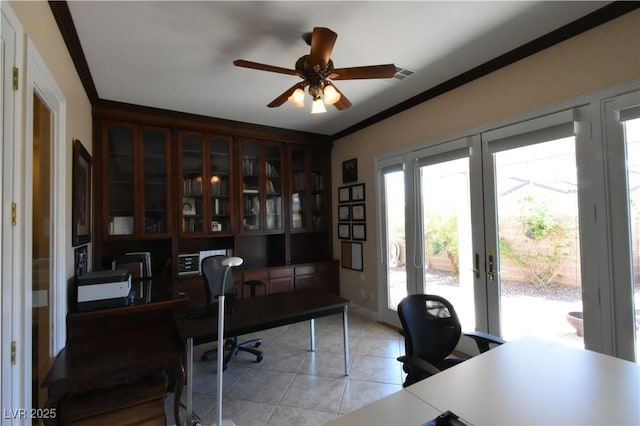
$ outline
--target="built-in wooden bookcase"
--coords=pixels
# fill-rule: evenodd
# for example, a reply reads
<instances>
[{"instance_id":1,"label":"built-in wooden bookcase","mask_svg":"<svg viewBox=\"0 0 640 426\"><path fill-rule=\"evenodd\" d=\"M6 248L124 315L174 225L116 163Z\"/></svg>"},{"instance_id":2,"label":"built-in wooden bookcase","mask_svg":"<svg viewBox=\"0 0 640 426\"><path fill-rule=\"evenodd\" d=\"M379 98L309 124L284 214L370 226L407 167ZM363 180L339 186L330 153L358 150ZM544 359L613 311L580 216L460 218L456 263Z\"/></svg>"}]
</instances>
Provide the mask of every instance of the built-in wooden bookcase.
<instances>
[{"instance_id":1,"label":"built-in wooden bookcase","mask_svg":"<svg viewBox=\"0 0 640 426\"><path fill-rule=\"evenodd\" d=\"M178 275L179 255L219 249L231 249L234 255L243 257L244 265L236 271L238 294L245 295L242 283L245 278L266 275L268 284L261 292L285 291L320 284L321 276L337 281L337 263L332 261L330 171L330 140L324 136L263 127L128 105L105 103L94 108L94 195L95 227L93 231L94 265L96 269L109 267L112 259L126 252L151 251L153 275L167 275L196 298L202 286L202 277ZM337 282L323 285L337 292Z\"/></svg>"}]
</instances>

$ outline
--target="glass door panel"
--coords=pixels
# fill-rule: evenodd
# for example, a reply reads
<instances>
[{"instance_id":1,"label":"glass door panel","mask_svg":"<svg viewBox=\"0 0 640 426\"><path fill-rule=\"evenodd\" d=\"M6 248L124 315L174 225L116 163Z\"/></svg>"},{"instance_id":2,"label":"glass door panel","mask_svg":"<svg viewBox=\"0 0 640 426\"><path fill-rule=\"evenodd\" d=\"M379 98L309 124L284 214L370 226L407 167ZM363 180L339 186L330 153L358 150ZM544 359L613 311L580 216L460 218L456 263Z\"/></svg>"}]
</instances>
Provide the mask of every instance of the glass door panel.
<instances>
[{"instance_id":1,"label":"glass door panel","mask_svg":"<svg viewBox=\"0 0 640 426\"><path fill-rule=\"evenodd\" d=\"M143 194L144 200L143 212L144 224L143 234L163 234L168 232L168 226L169 220L167 216L169 209L168 158L167 154L168 150L168 132L162 130L150 129L142 130L143 150L143 174L144 190Z\"/></svg>"},{"instance_id":2,"label":"glass door panel","mask_svg":"<svg viewBox=\"0 0 640 426\"><path fill-rule=\"evenodd\" d=\"M436 294L449 300L455 308L461 322L463 330L475 330L475 314L472 242L469 179L469 158L463 158L420 166L420 194L424 241L423 258L424 270L423 293L428 294Z\"/></svg>"},{"instance_id":3,"label":"glass door panel","mask_svg":"<svg viewBox=\"0 0 640 426\"><path fill-rule=\"evenodd\" d=\"M291 151L290 163L291 173L291 230L298 230L306 228L305 195L306 193L306 151L302 148L293 148Z\"/></svg>"},{"instance_id":4,"label":"glass door panel","mask_svg":"<svg viewBox=\"0 0 640 426\"><path fill-rule=\"evenodd\" d=\"M135 162L134 153L135 132L133 128L122 125L115 124L108 127L107 144L107 189L108 235L133 235L135 228L135 213L134 190L135 186L134 173Z\"/></svg>"},{"instance_id":5,"label":"glass door panel","mask_svg":"<svg viewBox=\"0 0 640 426\"><path fill-rule=\"evenodd\" d=\"M259 145L255 142L244 142L241 148L242 168L243 172L242 181L242 190L243 196L242 201L242 222L243 230L250 231L257 231L261 229L260 210L260 185L259 162Z\"/></svg>"},{"instance_id":6,"label":"glass door panel","mask_svg":"<svg viewBox=\"0 0 640 426\"><path fill-rule=\"evenodd\" d=\"M311 225L313 229L318 230L325 228L325 196L324 185L325 155L317 153L312 153L311 158Z\"/></svg>"},{"instance_id":7,"label":"glass door panel","mask_svg":"<svg viewBox=\"0 0 640 426\"><path fill-rule=\"evenodd\" d=\"M210 139L209 143L210 187L211 208L210 227L211 232L229 232L231 228L230 187L231 183L229 166L230 164L230 144L228 140L224 138L216 137Z\"/></svg>"},{"instance_id":8,"label":"glass door panel","mask_svg":"<svg viewBox=\"0 0 640 426\"><path fill-rule=\"evenodd\" d=\"M526 335L534 335L557 340L579 347L584 347L582 332L582 283L581 279L575 141L574 136L551 141L502 150L493 154L495 214L488 214L497 221L497 250L487 249L489 267L487 284L490 295L498 293L500 310L500 335L508 341Z\"/></svg>"},{"instance_id":9,"label":"glass door panel","mask_svg":"<svg viewBox=\"0 0 640 426\"><path fill-rule=\"evenodd\" d=\"M383 174L384 224L386 246L383 251L388 255L386 266L386 310L393 318L393 322L397 322L397 305L408 294L407 285L405 221L405 198L404 171L390 171Z\"/></svg>"},{"instance_id":10,"label":"glass door panel","mask_svg":"<svg viewBox=\"0 0 640 426\"><path fill-rule=\"evenodd\" d=\"M632 257L631 261L633 272L632 276L635 313L635 326L636 362L640 363L640 252L640 137L640 118L624 121L624 132L626 151L627 181L627 199L629 203L631 253Z\"/></svg>"},{"instance_id":11,"label":"glass door panel","mask_svg":"<svg viewBox=\"0 0 640 426\"><path fill-rule=\"evenodd\" d=\"M282 181L281 176L282 154L282 150L280 146L272 145L265 146L265 166L266 188L265 209L266 231L283 230L282 211Z\"/></svg>"},{"instance_id":12,"label":"glass door panel","mask_svg":"<svg viewBox=\"0 0 640 426\"><path fill-rule=\"evenodd\" d=\"M202 180L203 166L203 139L201 135L197 134L186 134L181 137L182 160L182 180L183 184L181 218L182 216L182 233L201 233L205 230L203 217L203 184Z\"/></svg>"}]
</instances>

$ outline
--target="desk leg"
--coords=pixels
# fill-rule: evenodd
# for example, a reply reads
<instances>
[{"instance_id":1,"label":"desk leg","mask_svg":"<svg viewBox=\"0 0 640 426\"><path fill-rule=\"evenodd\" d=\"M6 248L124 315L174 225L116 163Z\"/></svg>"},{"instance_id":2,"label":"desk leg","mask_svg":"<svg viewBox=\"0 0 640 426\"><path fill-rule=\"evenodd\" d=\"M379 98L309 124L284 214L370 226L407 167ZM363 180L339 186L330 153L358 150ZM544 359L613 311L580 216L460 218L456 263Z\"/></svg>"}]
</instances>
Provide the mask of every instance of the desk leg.
<instances>
[{"instance_id":1,"label":"desk leg","mask_svg":"<svg viewBox=\"0 0 640 426\"><path fill-rule=\"evenodd\" d=\"M315 351L315 321L316 320L312 319L310 321L310 349L311 351Z\"/></svg>"},{"instance_id":2,"label":"desk leg","mask_svg":"<svg viewBox=\"0 0 640 426\"><path fill-rule=\"evenodd\" d=\"M344 356L345 376L348 376L349 347L348 340L348 321L347 306L344 306L343 315L343 324L344 352Z\"/></svg>"},{"instance_id":3,"label":"desk leg","mask_svg":"<svg viewBox=\"0 0 640 426\"><path fill-rule=\"evenodd\" d=\"M187 380L186 410L186 426L192 426L192 397L193 375L193 339L188 337L186 345L186 352L187 370L186 374Z\"/></svg>"}]
</instances>

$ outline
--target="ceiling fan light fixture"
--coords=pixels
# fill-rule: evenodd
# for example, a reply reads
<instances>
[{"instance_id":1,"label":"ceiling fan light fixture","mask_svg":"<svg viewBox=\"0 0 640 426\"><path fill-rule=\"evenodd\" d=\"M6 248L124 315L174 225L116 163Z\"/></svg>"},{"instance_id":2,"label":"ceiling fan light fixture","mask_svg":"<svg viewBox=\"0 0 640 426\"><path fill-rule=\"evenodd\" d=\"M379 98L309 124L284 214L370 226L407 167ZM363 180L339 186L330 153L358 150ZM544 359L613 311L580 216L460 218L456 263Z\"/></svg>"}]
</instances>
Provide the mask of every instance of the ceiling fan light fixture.
<instances>
[{"instance_id":1,"label":"ceiling fan light fixture","mask_svg":"<svg viewBox=\"0 0 640 426\"><path fill-rule=\"evenodd\" d=\"M288 101L295 106L299 108L305 107L304 106L304 99L305 95L304 91L300 88L297 88L292 94L292 95L288 97Z\"/></svg>"},{"instance_id":2,"label":"ceiling fan light fixture","mask_svg":"<svg viewBox=\"0 0 640 426\"><path fill-rule=\"evenodd\" d=\"M333 105L340 100L341 96L341 94L337 91L333 85L329 84L330 85L325 86L323 91L324 93L324 103L327 105Z\"/></svg>"},{"instance_id":3,"label":"ceiling fan light fixture","mask_svg":"<svg viewBox=\"0 0 640 426\"><path fill-rule=\"evenodd\" d=\"M312 114L325 113L327 112L324 103L320 97L314 99L311 112Z\"/></svg>"}]
</instances>

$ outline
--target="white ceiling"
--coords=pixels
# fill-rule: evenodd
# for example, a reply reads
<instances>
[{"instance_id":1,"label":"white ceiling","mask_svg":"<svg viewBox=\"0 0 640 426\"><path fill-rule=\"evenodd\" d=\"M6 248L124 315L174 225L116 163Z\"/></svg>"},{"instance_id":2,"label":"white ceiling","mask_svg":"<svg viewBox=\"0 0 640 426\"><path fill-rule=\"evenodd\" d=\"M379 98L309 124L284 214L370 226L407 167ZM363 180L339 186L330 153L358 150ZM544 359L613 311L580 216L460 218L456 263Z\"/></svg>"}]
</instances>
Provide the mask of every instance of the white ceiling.
<instances>
[{"instance_id":1,"label":"white ceiling","mask_svg":"<svg viewBox=\"0 0 640 426\"><path fill-rule=\"evenodd\" d=\"M189 1L162 2L69 1L68 5L99 97L103 99L283 128L333 135L399 103L604 6L610 2L546 1L451 2L413 1L300 1L253 2ZM335 83L354 105L343 112L329 106L326 114L310 115L310 99L307 95L305 108L299 109L287 103L278 108L266 108L267 104L298 81L299 77L235 67L231 61L241 59L293 69L296 60L310 50L300 36L317 25L327 27L339 34L331 57L336 68L391 63L416 72L409 79L339 81Z\"/></svg>"}]
</instances>

